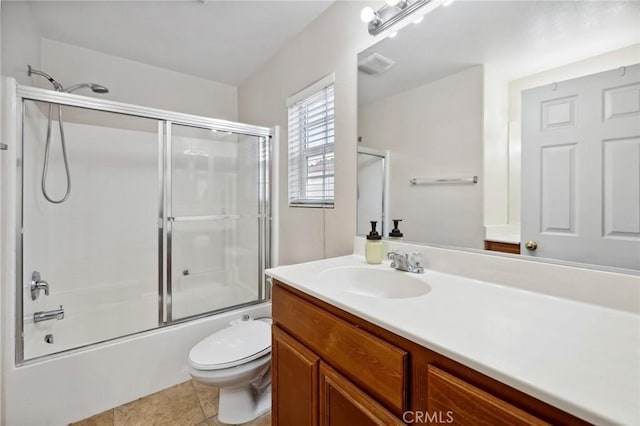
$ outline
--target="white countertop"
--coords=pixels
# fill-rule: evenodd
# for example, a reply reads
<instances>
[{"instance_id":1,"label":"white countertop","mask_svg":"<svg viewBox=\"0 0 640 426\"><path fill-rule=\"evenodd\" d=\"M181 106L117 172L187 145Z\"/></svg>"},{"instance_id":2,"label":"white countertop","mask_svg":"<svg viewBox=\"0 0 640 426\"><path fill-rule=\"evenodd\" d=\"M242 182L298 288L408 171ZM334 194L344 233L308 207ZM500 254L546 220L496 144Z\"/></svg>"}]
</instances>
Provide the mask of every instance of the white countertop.
<instances>
[{"instance_id":1,"label":"white countertop","mask_svg":"<svg viewBox=\"0 0 640 426\"><path fill-rule=\"evenodd\" d=\"M390 268L388 262L375 266L367 265L363 257L352 255L318 261L273 268L266 271L269 276L384 328L585 420L597 424L640 425L640 318L637 314L430 270L422 274L411 274L431 285L431 291L423 296L404 299L384 299L352 294L324 285L321 272L334 267L357 266L385 269Z\"/></svg>"}]
</instances>

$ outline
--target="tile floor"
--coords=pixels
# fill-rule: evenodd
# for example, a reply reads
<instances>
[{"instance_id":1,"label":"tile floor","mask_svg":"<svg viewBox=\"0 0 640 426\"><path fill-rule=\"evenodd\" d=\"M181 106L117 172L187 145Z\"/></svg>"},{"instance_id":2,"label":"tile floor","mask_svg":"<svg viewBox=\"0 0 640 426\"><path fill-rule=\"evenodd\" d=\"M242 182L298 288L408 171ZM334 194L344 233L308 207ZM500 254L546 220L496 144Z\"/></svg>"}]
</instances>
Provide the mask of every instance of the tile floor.
<instances>
[{"instance_id":1,"label":"tile floor","mask_svg":"<svg viewBox=\"0 0 640 426\"><path fill-rule=\"evenodd\" d=\"M87 419L72 424L71 426L171 426L215 426L224 425L217 420L218 404L218 389L206 386L194 381L189 381L183 383L104 412ZM244 426L271 426L271 417L269 413Z\"/></svg>"}]
</instances>

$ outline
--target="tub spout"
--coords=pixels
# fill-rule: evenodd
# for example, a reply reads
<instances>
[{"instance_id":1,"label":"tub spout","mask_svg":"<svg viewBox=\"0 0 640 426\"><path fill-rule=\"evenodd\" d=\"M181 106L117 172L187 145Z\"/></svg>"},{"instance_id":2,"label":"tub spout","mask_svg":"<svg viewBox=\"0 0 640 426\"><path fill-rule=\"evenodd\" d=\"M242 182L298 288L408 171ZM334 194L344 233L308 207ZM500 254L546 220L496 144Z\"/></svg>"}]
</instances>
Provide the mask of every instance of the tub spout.
<instances>
[{"instance_id":1,"label":"tub spout","mask_svg":"<svg viewBox=\"0 0 640 426\"><path fill-rule=\"evenodd\" d=\"M49 311L41 311L34 313L33 319L34 323L56 319L59 320L64 319L64 310L61 304L60 308Z\"/></svg>"}]
</instances>

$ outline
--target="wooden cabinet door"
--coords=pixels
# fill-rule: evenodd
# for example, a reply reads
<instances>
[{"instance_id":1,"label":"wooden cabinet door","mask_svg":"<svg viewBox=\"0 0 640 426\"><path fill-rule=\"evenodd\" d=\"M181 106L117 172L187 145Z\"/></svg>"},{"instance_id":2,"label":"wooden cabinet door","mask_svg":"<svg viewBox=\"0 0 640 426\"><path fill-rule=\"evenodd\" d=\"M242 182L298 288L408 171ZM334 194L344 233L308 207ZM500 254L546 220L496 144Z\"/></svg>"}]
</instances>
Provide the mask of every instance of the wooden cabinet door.
<instances>
[{"instance_id":1,"label":"wooden cabinet door","mask_svg":"<svg viewBox=\"0 0 640 426\"><path fill-rule=\"evenodd\" d=\"M318 422L318 373L320 358L306 347L274 325L272 341L272 422L274 426L290 426L294 425L307 426L316 426Z\"/></svg>"},{"instance_id":2,"label":"wooden cabinet door","mask_svg":"<svg viewBox=\"0 0 640 426\"><path fill-rule=\"evenodd\" d=\"M454 424L465 425L510 426L514 425L543 426L549 424L542 420L474 386L429 364L428 369L428 413L432 416L445 417L452 420Z\"/></svg>"},{"instance_id":3,"label":"wooden cabinet door","mask_svg":"<svg viewBox=\"0 0 640 426\"><path fill-rule=\"evenodd\" d=\"M321 361L320 366L320 378L319 413L321 426L358 426L381 425L389 426L405 424L395 416L326 364Z\"/></svg>"}]
</instances>

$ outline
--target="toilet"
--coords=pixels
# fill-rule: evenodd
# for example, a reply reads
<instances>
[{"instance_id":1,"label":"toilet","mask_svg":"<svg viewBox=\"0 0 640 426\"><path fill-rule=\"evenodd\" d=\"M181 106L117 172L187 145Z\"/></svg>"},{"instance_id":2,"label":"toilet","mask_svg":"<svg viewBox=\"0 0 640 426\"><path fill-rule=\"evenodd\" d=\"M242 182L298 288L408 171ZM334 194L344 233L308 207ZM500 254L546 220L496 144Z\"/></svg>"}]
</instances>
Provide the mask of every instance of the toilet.
<instances>
[{"instance_id":1,"label":"toilet","mask_svg":"<svg viewBox=\"0 0 640 426\"><path fill-rule=\"evenodd\" d=\"M248 320L240 321L209 336L194 346L189 353L189 368L192 378L199 382L219 388L219 397L218 420L223 423L236 424L249 422L271 410L271 373L270 369L271 351L271 319L263 320Z\"/></svg>"}]
</instances>

